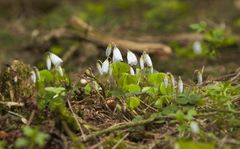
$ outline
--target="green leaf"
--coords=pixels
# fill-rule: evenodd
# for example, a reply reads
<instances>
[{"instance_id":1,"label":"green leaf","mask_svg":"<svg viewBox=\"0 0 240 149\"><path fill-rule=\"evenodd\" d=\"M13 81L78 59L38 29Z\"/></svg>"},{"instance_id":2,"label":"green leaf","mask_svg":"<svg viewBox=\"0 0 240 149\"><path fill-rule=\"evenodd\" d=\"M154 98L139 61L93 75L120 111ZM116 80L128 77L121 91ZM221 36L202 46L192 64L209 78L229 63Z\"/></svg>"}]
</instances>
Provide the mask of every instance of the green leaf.
<instances>
[{"instance_id":1,"label":"green leaf","mask_svg":"<svg viewBox=\"0 0 240 149\"><path fill-rule=\"evenodd\" d=\"M15 142L15 146L16 148L20 148L27 147L30 142L25 138L18 138Z\"/></svg>"},{"instance_id":2,"label":"green leaf","mask_svg":"<svg viewBox=\"0 0 240 149\"><path fill-rule=\"evenodd\" d=\"M192 120L194 116L198 115L197 114L197 111L194 109L190 109L187 114L186 118L189 120Z\"/></svg>"},{"instance_id":3,"label":"green leaf","mask_svg":"<svg viewBox=\"0 0 240 149\"><path fill-rule=\"evenodd\" d=\"M137 84L138 82L138 77L134 75L131 75L127 73L124 73L124 75L123 73L118 81L118 84L120 88L124 89L125 87L126 86L132 84Z\"/></svg>"},{"instance_id":4,"label":"green leaf","mask_svg":"<svg viewBox=\"0 0 240 149\"><path fill-rule=\"evenodd\" d=\"M144 93L150 94L149 95L154 97L158 95L158 88L154 87L144 87L142 90L143 94Z\"/></svg>"},{"instance_id":5,"label":"green leaf","mask_svg":"<svg viewBox=\"0 0 240 149\"><path fill-rule=\"evenodd\" d=\"M46 143L46 141L49 137L49 135L45 133L39 132L36 138L35 137L35 142L41 147L43 147Z\"/></svg>"},{"instance_id":6,"label":"green leaf","mask_svg":"<svg viewBox=\"0 0 240 149\"><path fill-rule=\"evenodd\" d=\"M191 141L180 141L176 144L179 146L179 149L214 149L214 145L213 144L203 143L198 142L194 141L195 142Z\"/></svg>"},{"instance_id":7,"label":"green leaf","mask_svg":"<svg viewBox=\"0 0 240 149\"><path fill-rule=\"evenodd\" d=\"M125 92L132 93L137 93L141 91L141 87L139 85L133 84L128 84L130 85L125 85L123 89Z\"/></svg>"},{"instance_id":8,"label":"green leaf","mask_svg":"<svg viewBox=\"0 0 240 149\"><path fill-rule=\"evenodd\" d=\"M166 74L164 73L153 73L155 74L150 74L148 77L148 82L152 85L157 86L155 87L160 87L160 86L162 83Z\"/></svg>"},{"instance_id":9,"label":"green leaf","mask_svg":"<svg viewBox=\"0 0 240 149\"><path fill-rule=\"evenodd\" d=\"M88 95L91 93L92 88L90 84L88 83L84 88L85 93Z\"/></svg>"},{"instance_id":10,"label":"green leaf","mask_svg":"<svg viewBox=\"0 0 240 149\"><path fill-rule=\"evenodd\" d=\"M25 126L23 129L24 136L25 135L29 137L34 137L36 135L37 131L34 129L28 126Z\"/></svg>"},{"instance_id":11,"label":"green leaf","mask_svg":"<svg viewBox=\"0 0 240 149\"><path fill-rule=\"evenodd\" d=\"M39 81L42 82L46 82L44 81L49 82L53 81L54 78L51 72L50 71L45 69L46 70L41 70L40 72L40 76L41 76Z\"/></svg>"},{"instance_id":12,"label":"green leaf","mask_svg":"<svg viewBox=\"0 0 240 149\"><path fill-rule=\"evenodd\" d=\"M207 27L207 23L205 22L201 22L196 24L192 24L191 23L190 28L197 32L202 32L206 31Z\"/></svg>"},{"instance_id":13,"label":"green leaf","mask_svg":"<svg viewBox=\"0 0 240 149\"><path fill-rule=\"evenodd\" d=\"M127 63L119 62L115 62L111 64L112 70L112 75L118 79L119 77L120 79L121 74L126 73L128 73L130 69L130 67Z\"/></svg>"},{"instance_id":14,"label":"green leaf","mask_svg":"<svg viewBox=\"0 0 240 149\"><path fill-rule=\"evenodd\" d=\"M178 110L175 116L176 116L176 118L178 121L183 122L185 120L185 116L183 112L180 110Z\"/></svg>"},{"instance_id":15,"label":"green leaf","mask_svg":"<svg viewBox=\"0 0 240 149\"><path fill-rule=\"evenodd\" d=\"M140 104L140 99L137 97L129 97L127 100L127 104L129 108L133 109L139 106Z\"/></svg>"}]
</instances>

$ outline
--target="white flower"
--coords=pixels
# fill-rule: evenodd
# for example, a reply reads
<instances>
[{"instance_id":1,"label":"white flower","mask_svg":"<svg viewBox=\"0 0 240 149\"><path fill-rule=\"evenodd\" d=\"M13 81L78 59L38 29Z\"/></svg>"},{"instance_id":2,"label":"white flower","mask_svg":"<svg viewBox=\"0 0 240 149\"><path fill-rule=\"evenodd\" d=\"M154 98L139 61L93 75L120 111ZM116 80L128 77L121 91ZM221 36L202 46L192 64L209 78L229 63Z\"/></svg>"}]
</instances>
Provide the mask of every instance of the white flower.
<instances>
[{"instance_id":1,"label":"white flower","mask_svg":"<svg viewBox=\"0 0 240 149\"><path fill-rule=\"evenodd\" d=\"M63 70L61 66L58 66L57 68L60 75L61 76L63 76Z\"/></svg>"},{"instance_id":2,"label":"white flower","mask_svg":"<svg viewBox=\"0 0 240 149\"><path fill-rule=\"evenodd\" d=\"M195 54L201 54L202 53L202 49L201 42L199 41L195 41L193 44L193 50Z\"/></svg>"},{"instance_id":3,"label":"white flower","mask_svg":"<svg viewBox=\"0 0 240 149\"><path fill-rule=\"evenodd\" d=\"M34 71L31 71L31 79L33 83L36 83L36 75Z\"/></svg>"},{"instance_id":4,"label":"white flower","mask_svg":"<svg viewBox=\"0 0 240 149\"><path fill-rule=\"evenodd\" d=\"M137 65L138 61L136 55L132 52L129 50L128 49L127 56L128 64L132 66L135 65Z\"/></svg>"},{"instance_id":5,"label":"white flower","mask_svg":"<svg viewBox=\"0 0 240 149\"><path fill-rule=\"evenodd\" d=\"M178 91L179 93L183 93L183 88L184 88L183 84L183 80L182 82L180 75L179 77L178 84Z\"/></svg>"},{"instance_id":6,"label":"white flower","mask_svg":"<svg viewBox=\"0 0 240 149\"><path fill-rule=\"evenodd\" d=\"M115 45L113 52L113 62L116 62L123 61L123 59L120 51Z\"/></svg>"},{"instance_id":7,"label":"white flower","mask_svg":"<svg viewBox=\"0 0 240 149\"><path fill-rule=\"evenodd\" d=\"M107 58L102 64L102 68L101 69L103 74L107 74L109 71L109 62Z\"/></svg>"},{"instance_id":8,"label":"white flower","mask_svg":"<svg viewBox=\"0 0 240 149\"><path fill-rule=\"evenodd\" d=\"M135 72L133 68L131 66L130 69L130 73L131 75L135 75Z\"/></svg>"},{"instance_id":9,"label":"white flower","mask_svg":"<svg viewBox=\"0 0 240 149\"><path fill-rule=\"evenodd\" d=\"M49 53L49 56L51 61L55 67L60 66L62 62L63 62L61 58L56 55L52 53Z\"/></svg>"},{"instance_id":10,"label":"white flower","mask_svg":"<svg viewBox=\"0 0 240 149\"><path fill-rule=\"evenodd\" d=\"M140 68L143 69L144 69L144 59L142 54L139 61L140 65Z\"/></svg>"},{"instance_id":11,"label":"white flower","mask_svg":"<svg viewBox=\"0 0 240 149\"><path fill-rule=\"evenodd\" d=\"M102 67L100 63L102 61L98 61L96 65L100 75L102 75L103 74L102 69Z\"/></svg>"},{"instance_id":12,"label":"white flower","mask_svg":"<svg viewBox=\"0 0 240 149\"><path fill-rule=\"evenodd\" d=\"M51 68L51 60L49 55L48 54L46 61L46 65L48 70L52 69Z\"/></svg>"},{"instance_id":13,"label":"white flower","mask_svg":"<svg viewBox=\"0 0 240 149\"><path fill-rule=\"evenodd\" d=\"M150 59L149 53L148 55L145 51L143 54L144 61L148 67L153 67L151 57Z\"/></svg>"},{"instance_id":14,"label":"white flower","mask_svg":"<svg viewBox=\"0 0 240 149\"><path fill-rule=\"evenodd\" d=\"M167 88L168 86L168 77L169 76L165 75L164 80L164 87Z\"/></svg>"},{"instance_id":15,"label":"white flower","mask_svg":"<svg viewBox=\"0 0 240 149\"><path fill-rule=\"evenodd\" d=\"M200 71L197 71L197 79L198 83L196 84L201 85L202 85L203 81L202 74Z\"/></svg>"},{"instance_id":16,"label":"white flower","mask_svg":"<svg viewBox=\"0 0 240 149\"><path fill-rule=\"evenodd\" d=\"M111 54L112 50L112 46L113 45L109 44L106 50L106 55L108 58Z\"/></svg>"},{"instance_id":17,"label":"white flower","mask_svg":"<svg viewBox=\"0 0 240 149\"><path fill-rule=\"evenodd\" d=\"M171 84L174 89L175 86L175 79L173 75L170 75L171 79Z\"/></svg>"},{"instance_id":18,"label":"white flower","mask_svg":"<svg viewBox=\"0 0 240 149\"><path fill-rule=\"evenodd\" d=\"M81 84L85 85L89 82L85 79L81 79L80 82Z\"/></svg>"},{"instance_id":19,"label":"white flower","mask_svg":"<svg viewBox=\"0 0 240 149\"><path fill-rule=\"evenodd\" d=\"M200 130L198 123L194 121L193 120L190 124L191 129L193 133L197 134L201 131Z\"/></svg>"},{"instance_id":20,"label":"white flower","mask_svg":"<svg viewBox=\"0 0 240 149\"><path fill-rule=\"evenodd\" d=\"M37 79L40 79L40 73L38 68L36 67L34 67L34 69Z\"/></svg>"}]
</instances>

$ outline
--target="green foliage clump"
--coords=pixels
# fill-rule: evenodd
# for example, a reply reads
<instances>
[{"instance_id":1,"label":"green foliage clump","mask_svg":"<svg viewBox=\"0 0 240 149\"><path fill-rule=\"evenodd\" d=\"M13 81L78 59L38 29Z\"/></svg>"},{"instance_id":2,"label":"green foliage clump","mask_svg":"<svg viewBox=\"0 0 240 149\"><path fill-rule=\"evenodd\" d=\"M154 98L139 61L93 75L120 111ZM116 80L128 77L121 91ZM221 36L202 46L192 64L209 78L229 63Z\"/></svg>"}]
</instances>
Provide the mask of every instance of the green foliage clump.
<instances>
[{"instance_id":1,"label":"green foliage clump","mask_svg":"<svg viewBox=\"0 0 240 149\"><path fill-rule=\"evenodd\" d=\"M36 128L32 128L28 126L24 126L26 127L23 127L22 131L23 131L24 136L17 139L15 143L15 147L18 148L27 148L32 149L38 147L44 148L43 147L45 146L46 142L49 138L50 136L47 134L40 131Z\"/></svg>"}]
</instances>

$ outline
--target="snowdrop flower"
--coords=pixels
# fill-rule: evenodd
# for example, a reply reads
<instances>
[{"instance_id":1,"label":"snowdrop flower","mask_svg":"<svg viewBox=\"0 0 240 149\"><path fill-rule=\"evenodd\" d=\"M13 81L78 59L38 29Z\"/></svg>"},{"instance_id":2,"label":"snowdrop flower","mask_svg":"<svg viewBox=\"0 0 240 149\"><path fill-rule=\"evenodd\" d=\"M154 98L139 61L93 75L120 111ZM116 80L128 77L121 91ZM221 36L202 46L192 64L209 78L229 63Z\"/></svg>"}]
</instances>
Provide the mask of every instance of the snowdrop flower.
<instances>
[{"instance_id":1,"label":"snowdrop flower","mask_svg":"<svg viewBox=\"0 0 240 149\"><path fill-rule=\"evenodd\" d=\"M61 77L62 75L63 77L63 70L61 66L58 66L57 69Z\"/></svg>"},{"instance_id":2,"label":"snowdrop flower","mask_svg":"<svg viewBox=\"0 0 240 149\"><path fill-rule=\"evenodd\" d=\"M183 84L183 80L182 82L180 75L179 77L178 84L178 91L179 93L183 93L183 88L184 88Z\"/></svg>"},{"instance_id":3,"label":"snowdrop flower","mask_svg":"<svg viewBox=\"0 0 240 149\"><path fill-rule=\"evenodd\" d=\"M107 74L109 71L109 62L107 58L102 64L102 68L101 69L103 74Z\"/></svg>"},{"instance_id":4,"label":"snowdrop flower","mask_svg":"<svg viewBox=\"0 0 240 149\"><path fill-rule=\"evenodd\" d=\"M144 67L144 58L142 54L139 61L140 65L140 67L143 71Z\"/></svg>"},{"instance_id":5,"label":"snowdrop flower","mask_svg":"<svg viewBox=\"0 0 240 149\"><path fill-rule=\"evenodd\" d=\"M135 75L135 71L134 71L133 67L130 67L130 73L131 75Z\"/></svg>"},{"instance_id":6,"label":"snowdrop flower","mask_svg":"<svg viewBox=\"0 0 240 149\"><path fill-rule=\"evenodd\" d=\"M123 61L123 60L120 50L115 46L113 50L113 62L116 62Z\"/></svg>"},{"instance_id":7,"label":"snowdrop flower","mask_svg":"<svg viewBox=\"0 0 240 149\"><path fill-rule=\"evenodd\" d=\"M200 130L198 123L194 121L193 120L190 124L191 129L193 133L197 134L201 131Z\"/></svg>"},{"instance_id":8,"label":"snowdrop flower","mask_svg":"<svg viewBox=\"0 0 240 149\"><path fill-rule=\"evenodd\" d=\"M148 67L153 67L151 57L150 59L149 53L148 55L145 51L143 54L144 61Z\"/></svg>"},{"instance_id":9,"label":"snowdrop flower","mask_svg":"<svg viewBox=\"0 0 240 149\"><path fill-rule=\"evenodd\" d=\"M167 88L168 86L168 77L169 76L165 75L164 80L164 87Z\"/></svg>"},{"instance_id":10,"label":"snowdrop flower","mask_svg":"<svg viewBox=\"0 0 240 149\"><path fill-rule=\"evenodd\" d=\"M85 79L81 79L80 82L81 84L85 85L89 82Z\"/></svg>"},{"instance_id":11,"label":"snowdrop flower","mask_svg":"<svg viewBox=\"0 0 240 149\"><path fill-rule=\"evenodd\" d=\"M100 61L98 61L96 65L100 75L104 74L103 73L102 71L102 67L100 63L102 62Z\"/></svg>"},{"instance_id":12,"label":"snowdrop flower","mask_svg":"<svg viewBox=\"0 0 240 149\"><path fill-rule=\"evenodd\" d=\"M109 57L111 55L112 49L112 45L110 43L107 47L106 52L106 57Z\"/></svg>"},{"instance_id":13,"label":"snowdrop flower","mask_svg":"<svg viewBox=\"0 0 240 149\"><path fill-rule=\"evenodd\" d=\"M201 85L202 85L203 81L202 74L200 71L197 71L197 79L198 83L196 84Z\"/></svg>"},{"instance_id":14,"label":"snowdrop flower","mask_svg":"<svg viewBox=\"0 0 240 149\"><path fill-rule=\"evenodd\" d=\"M34 71L31 71L31 79L33 83L36 83L36 75Z\"/></svg>"},{"instance_id":15,"label":"snowdrop flower","mask_svg":"<svg viewBox=\"0 0 240 149\"><path fill-rule=\"evenodd\" d=\"M176 83L174 76L170 73L167 74L169 75L171 80L171 85L173 89L175 86L175 81Z\"/></svg>"},{"instance_id":16,"label":"snowdrop flower","mask_svg":"<svg viewBox=\"0 0 240 149\"><path fill-rule=\"evenodd\" d=\"M195 54L201 54L202 53L202 49L201 42L199 41L195 41L193 44L193 50Z\"/></svg>"},{"instance_id":17,"label":"snowdrop flower","mask_svg":"<svg viewBox=\"0 0 240 149\"><path fill-rule=\"evenodd\" d=\"M49 53L49 56L52 63L55 67L60 66L62 62L63 62L61 58L56 55L52 53Z\"/></svg>"},{"instance_id":18,"label":"snowdrop flower","mask_svg":"<svg viewBox=\"0 0 240 149\"><path fill-rule=\"evenodd\" d=\"M135 65L137 65L138 61L136 55L132 52L129 50L128 49L127 56L128 64L132 66Z\"/></svg>"},{"instance_id":19,"label":"snowdrop flower","mask_svg":"<svg viewBox=\"0 0 240 149\"><path fill-rule=\"evenodd\" d=\"M46 61L46 65L48 70L52 69L51 68L51 60L49 55L48 54Z\"/></svg>"},{"instance_id":20,"label":"snowdrop flower","mask_svg":"<svg viewBox=\"0 0 240 149\"><path fill-rule=\"evenodd\" d=\"M40 79L40 73L38 68L36 67L32 68L34 69L37 79Z\"/></svg>"}]
</instances>

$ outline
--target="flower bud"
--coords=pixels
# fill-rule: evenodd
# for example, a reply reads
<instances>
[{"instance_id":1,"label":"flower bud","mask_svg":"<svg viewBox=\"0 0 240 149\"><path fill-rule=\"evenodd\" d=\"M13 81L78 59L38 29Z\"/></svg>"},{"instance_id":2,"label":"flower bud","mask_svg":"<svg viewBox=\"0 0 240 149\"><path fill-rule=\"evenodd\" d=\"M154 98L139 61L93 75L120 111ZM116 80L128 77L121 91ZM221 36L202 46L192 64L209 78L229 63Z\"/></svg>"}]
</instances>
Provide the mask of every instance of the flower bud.
<instances>
[{"instance_id":1,"label":"flower bud","mask_svg":"<svg viewBox=\"0 0 240 149\"><path fill-rule=\"evenodd\" d=\"M106 57L109 57L111 54L112 50L112 46L113 45L109 44L106 50Z\"/></svg>"},{"instance_id":2,"label":"flower bud","mask_svg":"<svg viewBox=\"0 0 240 149\"><path fill-rule=\"evenodd\" d=\"M195 54L201 54L202 53L202 49L201 42L199 41L195 41L193 44L193 50Z\"/></svg>"},{"instance_id":3,"label":"flower bud","mask_svg":"<svg viewBox=\"0 0 240 149\"><path fill-rule=\"evenodd\" d=\"M135 75L135 71L134 71L133 67L130 67L130 73L131 75Z\"/></svg>"},{"instance_id":4,"label":"flower bud","mask_svg":"<svg viewBox=\"0 0 240 149\"><path fill-rule=\"evenodd\" d=\"M169 76L165 75L164 80L164 87L167 88L168 86L168 77Z\"/></svg>"},{"instance_id":5,"label":"flower bud","mask_svg":"<svg viewBox=\"0 0 240 149\"><path fill-rule=\"evenodd\" d=\"M179 93L183 93L184 88L183 90L184 87L183 84L183 80L182 82L180 75L179 77L178 84L178 91Z\"/></svg>"},{"instance_id":6,"label":"flower bud","mask_svg":"<svg viewBox=\"0 0 240 149\"><path fill-rule=\"evenodd\" d=\"M120 51L115 45L113 52L113 62L118 62L123 61L123 59Z\"/></svg>"},{"instance_id":7,"label":"flower bud","mask_svg":"<svg viewBox=\"0 0 240 149\"><path fill-rule=\"evenodd\" d=\"M48 54L46 61L46 65L48 70L52 69L51 68L51 60L49 55Z\"/></svg>"},{"instance_id":8,"label":"flower bud","mask_svg":"<svg viewBox=\"0 0 240 149\"><path fill-rule=\"evenodd\" d=\"M109 62L107 58L102 64L102 69L101 69L103 74L107 74L109 71Z\"/></svg>"},{"instance_id":9,"label":"flower bud","mask_svg":"<svg viewBox=\"0 0 240 149\"><path fill-rule=\"evenodd\" d=\"M137 65L138 61L136 55L132 52L129 50L128 49L127 56L128 64L132 66L135 65Z\"/></svg>"},{"instance_id":10,"label":"flower bud","mask_svg":"<svg viewBox=\"0 0 240 149\"><path fill-rule=\"evenodd\" d=\"M144 67L144 59L142 54L139 61L140 65L140 67L143 71Z\"/></svg>"},{"instance_id":11,"label":"flower bud","mask_svg":"<svg viewBox=\"0 0 240 149\"><path fill-rule=\"evenodd\" d=\"M55 67L60 66L62 62L63 62L61 58L56 55L52 53L49 53L49 56L51 61Z\"/></svg>"},{"instance_id":12,"label":"flower bud","mask_svg":"<svg viewBox=\"0 0 240 149\"><path fill-rule=\"evenodd\" d=\"M144 61L148 67L153 67L151 57L150 59L149 53L148 55L145 51L143 54Z\"/></svg>"},{"instance_id":13,"label":"flower bud","mask_svg":"<svg viewBox=\"0 0 240 149\"><path fill-rule=\"evenodd\" d=\"M62 75L63 77L63 70L61 66L58 66L57 69L61 77Z\"/></svg>"},{"instance_id":14,"label":"flower bud","mask_svg":"<svg viewBox=\"0 0 240 149\"><path fill-rule=\"evenodd\" d=\"M103 74L102 67L100 63L102 61L98 61L96 65L100 75L102 75Z\"/></svg>"},{"instance_id":15,"label":"flower bud","mask_svg":"<svg viewBox=\"0 0 240 149\"><path fill-rule=\"evenodd\" d=\"M198 123L194 121L193 120L190 124L191 129L193 133L197 134L201 131L200 130Z\"/></svg>"},{"instance_id":16,"label":"flower bud","mask_svg":"<svg viewBox=\"0 0 240 149\"><path fill-rule=\"evenodd\" d=\"M36 83L36 75L34 71L31 71L31 79L33 83Z\"/></svg>"}]
</instances>

